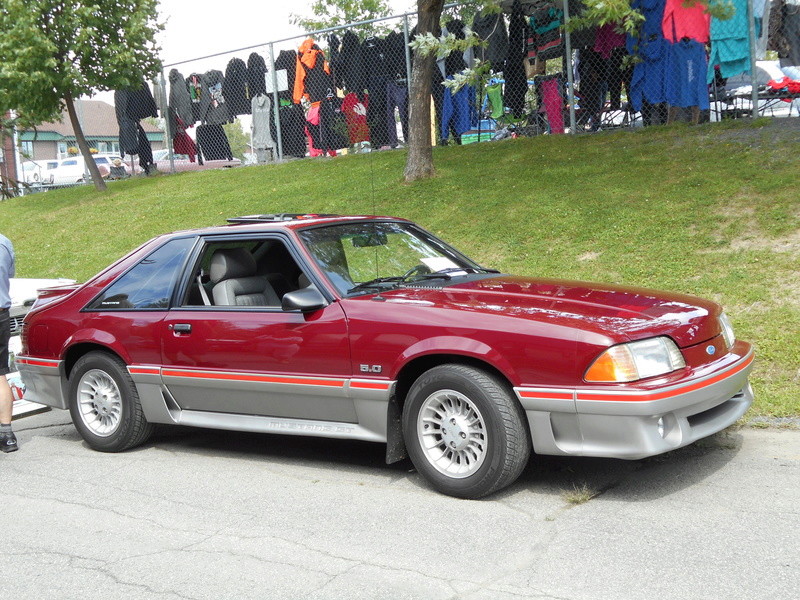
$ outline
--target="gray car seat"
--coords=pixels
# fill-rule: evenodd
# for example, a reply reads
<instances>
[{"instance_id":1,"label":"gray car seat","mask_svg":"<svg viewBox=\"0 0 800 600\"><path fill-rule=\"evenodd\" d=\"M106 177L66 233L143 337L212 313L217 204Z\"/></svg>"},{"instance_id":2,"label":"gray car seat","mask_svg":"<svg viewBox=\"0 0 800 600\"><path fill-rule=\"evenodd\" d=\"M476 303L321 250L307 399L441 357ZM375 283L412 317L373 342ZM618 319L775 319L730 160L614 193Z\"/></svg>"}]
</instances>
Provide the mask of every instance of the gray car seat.
<instances>
[{"instance_id":1,"label":"gray car seat","mask_svg":"<svg viewBox=\"0 0 800 600\"><path fill-rule=\"evenodd\" d=\"M256 263L251 253L244 248L218 249L212 257L209 269L210 279L213 285L212 292L213 301L214 305L233 306L280 306L280 299L265 276L256 275Z\"/></svg>"}]
</instances>

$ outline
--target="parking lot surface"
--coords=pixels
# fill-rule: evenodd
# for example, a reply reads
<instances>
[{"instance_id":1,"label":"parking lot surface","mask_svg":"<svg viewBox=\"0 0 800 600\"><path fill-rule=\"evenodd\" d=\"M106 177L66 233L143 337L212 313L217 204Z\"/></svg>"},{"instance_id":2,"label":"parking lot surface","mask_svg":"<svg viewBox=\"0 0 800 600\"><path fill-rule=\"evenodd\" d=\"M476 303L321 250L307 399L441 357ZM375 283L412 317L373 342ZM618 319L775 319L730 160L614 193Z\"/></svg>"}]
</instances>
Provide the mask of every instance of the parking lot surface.
<instances>
[{"instance_id":1,"label":"parking lot surface","mask_svg":"<svg viewBox=\"0 0 800 600\"><path fill-rule=\"evenodd\" d=\"M671 454L639 461L535 457L519 481L505 491L480 501L457 500L431 491L407 462L386 466L382 445L166 427L141 448L118 455L93 452L81 440L64 411L52 411L15 421L21 451L0 456L0 501L3 530L0 567L5 598L111 599L115 598L436 599L507 600L515 599L796 598L800 587L800 432L769 429L733 429Z\"/></svg>"}]
</instances>

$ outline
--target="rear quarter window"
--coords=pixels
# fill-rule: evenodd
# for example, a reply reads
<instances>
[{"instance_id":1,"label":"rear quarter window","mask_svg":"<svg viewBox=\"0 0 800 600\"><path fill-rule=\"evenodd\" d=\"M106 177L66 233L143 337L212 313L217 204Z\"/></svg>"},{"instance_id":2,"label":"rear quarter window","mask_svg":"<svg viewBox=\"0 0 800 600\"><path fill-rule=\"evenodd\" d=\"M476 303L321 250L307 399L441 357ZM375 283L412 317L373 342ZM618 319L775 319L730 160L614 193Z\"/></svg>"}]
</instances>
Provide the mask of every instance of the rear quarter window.
<instances>
[{"instance_id":1,"label":"rear quarter window","mask_svg":"<svg viewBox=\"0 0 800 600\"><path fill-rule=\"evenodd\" d=\"M167 309L173 289L178 278L186 257L194 242L194 238L183 238L170 241L156 250L120 277L86 307L90 310L128 310L135 309L152 310Z\"/></svg>"}]
</instances>

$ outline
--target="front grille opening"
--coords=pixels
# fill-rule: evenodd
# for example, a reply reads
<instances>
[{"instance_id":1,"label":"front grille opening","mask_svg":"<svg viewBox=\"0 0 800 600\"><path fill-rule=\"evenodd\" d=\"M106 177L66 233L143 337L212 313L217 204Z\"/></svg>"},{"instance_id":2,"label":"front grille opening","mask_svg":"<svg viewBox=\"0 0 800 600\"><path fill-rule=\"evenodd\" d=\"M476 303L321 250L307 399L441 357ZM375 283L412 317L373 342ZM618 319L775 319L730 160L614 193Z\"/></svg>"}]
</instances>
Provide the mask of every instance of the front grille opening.
<instances>
[{"instance_id":1,"label":"front grille opening","mask_svg":"<svg viewBox=\"0 0 800 600\"><path fill-rule=\"evenodd\" d=\"M24 320L24 315L20 315L18 316L14 316L10 318L10 335L18 335L21 333L23 320Z\"/></svg>"},{"instance_id":2,"label":"front grille opening","mask_svg":"<svg viewBox=\"0 0 800 600\"><path fill-rule=\"evenodd\" d=\"M728 400L712 408L688 417L687 420L690 426L694 427L708 423L718 418L723 415L735 405L739 401L743 399L744 395L744 389L743 389Z\"/></svg>"}]
</instances>

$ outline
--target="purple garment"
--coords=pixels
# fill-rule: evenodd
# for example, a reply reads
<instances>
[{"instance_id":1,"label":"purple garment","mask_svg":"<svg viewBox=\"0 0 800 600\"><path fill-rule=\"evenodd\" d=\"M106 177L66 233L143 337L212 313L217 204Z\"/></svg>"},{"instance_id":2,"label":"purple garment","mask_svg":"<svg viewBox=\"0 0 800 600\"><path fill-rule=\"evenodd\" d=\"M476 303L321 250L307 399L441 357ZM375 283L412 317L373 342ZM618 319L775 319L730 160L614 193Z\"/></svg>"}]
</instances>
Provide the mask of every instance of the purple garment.
<instances>
[{"instance_id":1,"label":"purple garment","mask_svg":"<svg viewBox=\"0 0 800 600\"><path fill-rule=\"evenodd\" d=\"M613 50L618 47L624 46L626 41L626 37L624 33L618 33L616 30L618 24L610 23L605 25L599 26L596 32L595 42L593 50L602 56L606 61L610 58Z\"/></svg>"}]
</instances>

